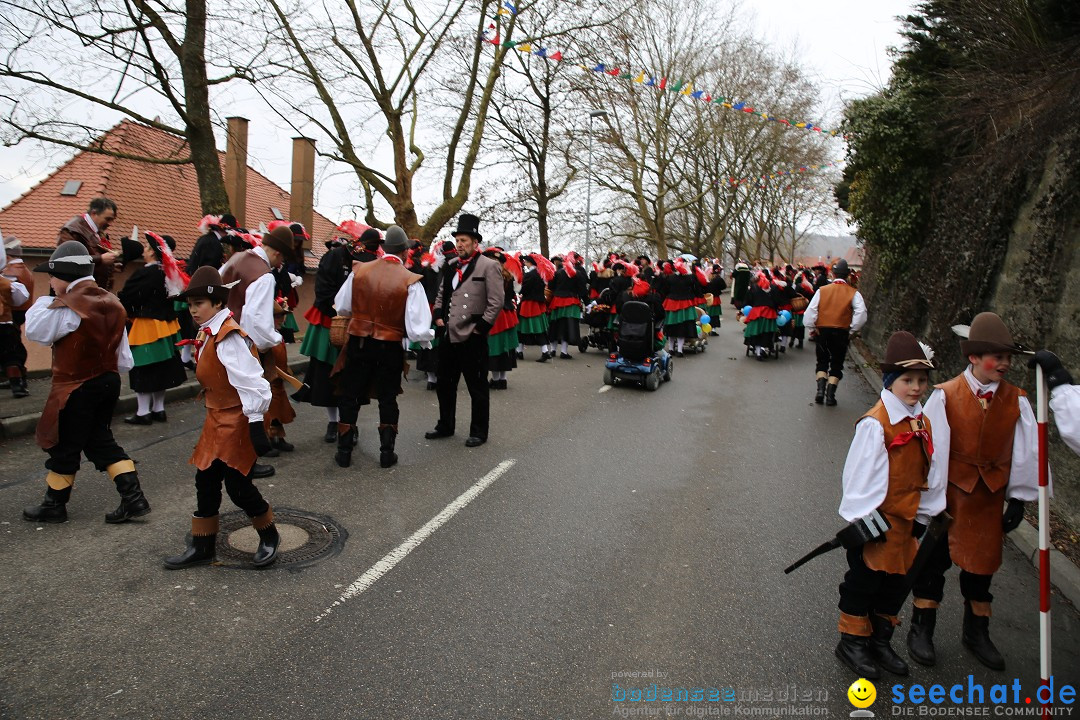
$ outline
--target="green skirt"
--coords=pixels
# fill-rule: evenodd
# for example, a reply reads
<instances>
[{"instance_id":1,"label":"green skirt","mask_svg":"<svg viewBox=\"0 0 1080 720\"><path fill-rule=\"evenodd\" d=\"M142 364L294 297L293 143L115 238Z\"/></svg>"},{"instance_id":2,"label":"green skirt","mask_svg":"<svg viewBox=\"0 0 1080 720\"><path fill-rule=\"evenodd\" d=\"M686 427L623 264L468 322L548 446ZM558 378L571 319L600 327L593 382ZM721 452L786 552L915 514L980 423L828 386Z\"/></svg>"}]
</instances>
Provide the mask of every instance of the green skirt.
<instances>
[{"instance_id":1,"label":"green skirt","mask_svg":"<svg viewBox=\"0 0 1080 720\"><path fill-rule=\"evenodd\" d=\"M550 321L553 322L563 318L567 318L580 319L582 316L580 305L571 305L553 309L549 314Z\"/></svg>"},{"instance_id":2,"label":"green skirt","mask_svg":"<svg viewBox=\"0 0 1080 720\"><path fill-rule=\"evenodd\" d=\"M497 356L512 351L516 350L519 343L518 338L518 325L503 332L488 336L489 356Z\"/></svg>"},{"instance_id":3,"label":"green skirt","mask_svg":"<svg viewBox=\"0 0 1080 720\"><path fill-rule=\"evenodd\" d=\"M310 324L304 336L299 350L302 355L317 359L330 365L334 365L340 351L330 343L329 329L320 325Z\"/></svg>"},{"instance_id":4,"label":"green skirt","mask_svg":"<svg viewBox=\"0 0 1080 720\"><path fill-rule=\"evenodd\" d=\"M775 318L760 318L747 323L744 332L744 337L748 338L768 333L776 333L778 326Z\"/></svg>"},{"instance_id":5,"label":"green skirt","mask_svg":"<svg viewBox=\"0 0 1080 720\"><path fill-rule=\"evenodd\" d=\"M179 334L162 338L147 344L131 346L131 351L135 367L141 367L168 360L177 354L176 342L180 340Z\"/></svg>"}]
</instances>

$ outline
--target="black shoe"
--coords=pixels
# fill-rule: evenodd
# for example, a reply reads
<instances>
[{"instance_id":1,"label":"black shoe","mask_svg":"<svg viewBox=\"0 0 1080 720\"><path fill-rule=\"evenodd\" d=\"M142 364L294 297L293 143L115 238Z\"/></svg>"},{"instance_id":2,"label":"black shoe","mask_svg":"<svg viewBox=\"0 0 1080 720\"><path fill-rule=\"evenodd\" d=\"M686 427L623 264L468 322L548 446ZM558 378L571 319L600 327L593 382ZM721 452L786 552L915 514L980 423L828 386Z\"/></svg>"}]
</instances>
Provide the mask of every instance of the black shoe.
<instances>
[{"instance_id":1,"label":"black shoe","mask_svg":"<svg viewBox=\"0 0 1080 720\"><path fill-rule=\"evenodd\" d=\"M814 398L814 402L817 404L822 404L824 403L826 387L827 382L826 378L823 377L816 380L817 388Z\"/></svg>"},{"instance_id":2,"label":"black shoe","mask_svg":"<svg viewBox=\"0 0 1080 720\"><path fill-rule=\"evenodd\" d=\"M471 436L466 439L465 444L466 447L477 447L486 443L486 438L482 438L475 436Z\"/></svg>"},{"instance_id":3,"label":"black shoe","mask_svg":"<svg viewBox=\"0 0 1080 720\"><path fill-rule=\"evenodd\" d=\"M270 523L267 527L257 530L260 540L253 559L255 567L260 568L265 567L273 563L277 558L280 536L276 528L274 523Z\"/></svg>"},{"instance_id":4,"label":"black shoe","mask_svg":"<svg viewBox=\"0 0 1080 720\"><path fill-rule=\"evenodd\" d=\"M275 468L270 465L264 465L255 463L252 468L251 472L253 479L260 479L274 476L276 472Z\"/></svg>"},{"instance_id":5,"label":"black shoe","mask_svg":"<svg viewBox=\"0 0 1080 720\"><path fill-rule=\"evenodd\" d=\"M803 343L804 342L801 338L800 340L799 338L797 348L801 350L802 350L804 346Z\"/></svg>"},{"instance_id":6,"label":"black shoe","mask_svg":"<svg viewBox=\"0 0 1080 720\"><path fill-rule=\"evenodd\" d=\"M440 429L437 426L436 429L432 431L425 433L425 439L431 440L445 438L450 437L454 435L454 431L447 432Z\"/></svg>"},{"instance_id":7,"label":"black shoe","mask_svg":"<svg viewBox=\"0 0 1080 720\"><path fill-rule=\"evenodd\" d=\"M393 425L380 425L379 429L380 443L380 467L385 468L391 467L398 462L398 457L394 451L396 439L397 431Z\"/></svg>"},{"instance_id":8,"label":"black shoe","mask_svg":"<svg viewBox=\"0 0 1080 720\"><path fill-rule=\"evenodd\" d=\"M781 343L779 346L779 352L782 353L786 353L786 349L785 345Z\"/></svg>"},{"instance_id":9,"label":"black shoe","mask_svg":"<svg viewBox=\"0 0 1080 720\"><path fill-rule=\"evenodd\" d=\"M147 426L152 425L153 421L150 415L136 415L125 417L123 421L126 424Z\"/></svg>"},{"instance_id":10,"label":"black shoe","mask_svg":"<svg viewBox=\"0 0 1080 720\"><path fill-rule=\"evenodd\" d=\"M837 401L835 395L836 394L837 384L832 383L828 383L826 388L825 399L825 406L837 406Z\"/></svg>"},{"instance_id":11,"label":"black shoe","mask_svg":"<svg viewBox=\"0 0 1080 720\"><path fill-rule=\"evenodd\" d=\"M67 521L66 505L71 493L71 487L57 490L47 486L45 497L42 503L37 506L30 506L23 509L23 520L34 522L57 523L63 523Z\"/></svg>"},{"instance_id":12,"label":"black shoe","mask_svg":"<svg viewBox=\"0 0 1080 720\"><path fill-rule=\"evenodd\" d=\"M157 422L167 422L167 415L165 411L151 411L150 416L151 420Z\"/></svg>"},{"instance_id":13,"label":"black shoe","mask_svg":"<svg viewBox=\"0 0 1080 720\"><path fill-rule=\"evenodd\" d=\"M965 602L965 611L963 623L962 638L963 645L971 651L981 663L991 669L1001 671L1005 669L1005 662L1002 656L990 638L988 632L989 616L980 616L973 613L969 602Z\"/></svg>"},{"instance_id":14,"label":"black shoe","mask_svg":"<svg viewBox=\"0 0 1080 720\"><path fill-rule=\"evenodd\" d=\"M673 353L674 357L681 358L685 357L684 353L681 351L677 351Z\"/></svg>"},{"instance_id":15,"label":"black shoe","mask_svg":"<svg viewBox=\"0 0 1080 720\"><path fill-rule=\"evenodd\" d=\"M351 462L351 455L355 444L353 441L353 428L348 428L345 433L337 433L337 450L335 454L335 462L339 467L346 468L350 466Z\"/></svg>"},{"instance_id":16,"label":"black shoe","mask_svg":"<svg viewBox=\"0 0 1080 720\"><path fill-rule=\"evenodd\" d=\"M437 390L437 384L438 383L429 381L426 388L429 391L433 391Z\"/></svg>"},{"instance_id":17,"label":"black shoe","mask_svg":"<svg viewBox=\"0 0 1080 720\"><path fill-rule=\"evenodd\" d=\"M21 378L12 378L10 381L10 385L13 397L17 399L20 398L28 397L30 393L29 393L26 380L20 377Z\"/></svg>"},{"instance_id":18,"label":"black shoe","mask_svg":"<svg viewBox=\"0 0 1080 720\"><path fill-rule=\"evenodd\" d=\"M896 654L891 645L891 641L894 631L894 626L889 618L872 613L870 617L872 628L872 633L869 644L871 654L876 660L879 666L885 670L895 675L906 676L909 672L908 664Z\"/></svg>"},{"instance_id":19,"label":"black shoe","mask_svg":"<svg viewBox=\"0 0 1080 720\"><path fill-rule=\"evenodd\" d=\"M936 654L933 642L933 634L936 624L937 608L913 608L907 640L909 655L912 659L924 666L934 666L936 662Z\"/></svg>"},{"instance_id":20,"label":"black shoe","mask_svg":"<svg viewBox=\"0 0 1080 720\"><path fill-rule=\"evenodd\" d=\"M496 389L498 380L493 379L489 379L489 385L488 383L489 390L492 389Z\"/></svg>"},{"instance_id":21,"label":"black shoe","mask_svg":"<svg viewBox=\"0 0 1080 720\"><path fill-rule=\"evenodd\" d=\"M334 443L337 439L337 422L328 422L325 434L324 435L324 442L329 443Z\"/></svg>"},{"instance_id":22,"label":"black shoe","mask_svg":"<svg viewBox=\"0 0 1080 720\"><path fill-rule=\"evenodd\" d=\"M835 650L836 656L847 666L860 677L870 679L878 679L881 674L881 670L869 649L869 638L865 637L841 633L841 638Z\"/></svg>"},{"instance_id":23,"label":"black shoe","mask_svg":"<svg viewBox=\"0 0 1080 720\"><path fill-rule=\"evenodd\" d=\"M570 353L560 352L559 357L562 359L572 359L573 357Z\"/></svg>"},{"instance_id":24,"label":"black shoe","mask_svg":"<svg viewBox=\"0 0 1080 720\"><path fill-rule=\"evenodd\" d=\"M273 445L271 440L271 449L266 452L261 454L260 457L275 458L280 457L280 451Z\"/></svg>"},{"instance_id":25,"label":"black shoe","mask_svg":"<svg viewBox=\"0 0 1080 720\"><path fill-rule=\"evenodd\" d=\"M545 363L549 361L553 357L553 353L544 352L535 362L540 363Z\"/></svg>"},{"instance_id":26,"label":"black shoe","mask_svg":"<svg viewBox=\"0 0 1080 720\"><path fill-rule=\"evenodd\" d=\"M504 390L508 389L508 381L505 379L501 379L497 382L496 389Z\"/></svg>"},{"instance_id":27,"label":"black shoe","mask_svg":"<svg viewBox=\"0 0 1080 720\"><path fill-rule=\"evenodd\" d=\"M111 524L119 524L136 517L141 517L150 513L151 509L141 489L137 473L132 471L115 476L114 481L117 490L121 497L121 502L115 511L106 514L105 522Z\"/></svg>"},{"instance_id":28,"label":"black shoe","mask_svg":"<svg viewBox=\"0 0 1080 720\"><path fill-rule=\"evenodd\" d=\"M215 561L216 547L216 534L205 536L192 536L188 541L185 551L179 555L168 557L163 559L164 568L173 570L209 564Z\"/></svg>"},{"instance_id":29,"label":"black shoe","mask_svg":"<svg viewBox=\"0 0 1080 720\"><path fill-rule=\"evenodd\" d=\"M522 351L517 351L516 354L516 358L519 360L524 360L524 352Z\"/></svg>"},{"instance_id":30,"label":"black shoe","mask_svg":"<svg viewBox=\"0 0 1080 720\"><path fill-rule=\"evenodd\" d=\"M270 440L272 447L281 452L290 452L294 451L295 447L294 445L286 441L284 437L272 437Z\"/></svg>"}]
</instances>

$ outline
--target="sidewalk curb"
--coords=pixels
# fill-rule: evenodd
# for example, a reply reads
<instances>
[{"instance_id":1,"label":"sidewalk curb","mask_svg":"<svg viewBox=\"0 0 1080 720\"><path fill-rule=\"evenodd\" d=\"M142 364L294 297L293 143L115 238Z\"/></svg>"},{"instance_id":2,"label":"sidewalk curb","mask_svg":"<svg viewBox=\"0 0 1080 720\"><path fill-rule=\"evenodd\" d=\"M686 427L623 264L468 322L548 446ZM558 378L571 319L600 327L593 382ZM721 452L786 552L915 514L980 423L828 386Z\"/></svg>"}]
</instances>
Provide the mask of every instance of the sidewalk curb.
<instances>
[{"instance_id":1,"label":"sidewalk curb","mask_svg":"<svg viewBox=\"0 0 1080 720\"><path fill-rule=\"evenodd\" d=\"M0 419L0 440L8 440L18 437L34 434L42 412L32 413ZM192 379L176 387L166 390L166 403L189 399L197 396L201 388L198 380ZM132 391L119 396L113 417L131 412L137 409L137 397ZM302 356L295 360L290 360L289 365L294 374L299 375L306 371L309 358Z\"/></svg>"},{"instance_id":2,"label":"sidewalk curb","mask_svg":"<svg viewBox=\"0 0 1080 720\"><path fill-rule=\"evenodd\" d=\"M1050 552L1050 570L1051 584L1076 607L1080 608L1080 570L1062 553L1051 545ZM1033 565L1039 571L1039 539L1038 530L1025 519L1015 531L1005 536ZM854 344L849 344L849 351L851 358L863 376L872 387L881 385L881 373L869 363Z\"/></svg>"}]
</instances>

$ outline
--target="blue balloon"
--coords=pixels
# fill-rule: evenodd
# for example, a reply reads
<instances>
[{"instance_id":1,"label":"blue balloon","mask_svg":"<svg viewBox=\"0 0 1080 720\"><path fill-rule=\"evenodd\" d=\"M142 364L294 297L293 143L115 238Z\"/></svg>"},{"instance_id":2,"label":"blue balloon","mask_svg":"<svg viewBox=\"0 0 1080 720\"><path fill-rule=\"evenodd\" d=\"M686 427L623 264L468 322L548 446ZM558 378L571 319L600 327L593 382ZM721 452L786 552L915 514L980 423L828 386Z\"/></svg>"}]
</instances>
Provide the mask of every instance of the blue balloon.
<instances>
[{"instance_id":1,"label":"blue balloon","mask_svg":"<svg viewBox=\"0 0 1080 720\"><path fill-rule=\"evenodd\" d=\"M779 313L777 320L777 324L780 326L785 326L791 319L791 314L786 310L784 310Z\"/></svg>"},{"instance_id":2,"label":"blue balloon","mask_svg":"<svg viewBox=\"0 0 1080 720\"><path fill-rule=\"evenodd\" d=\"M752 309L752 307L748 305L742 308L742 314L745 315L749 315Z\"/></svg>"},{"instance_id":3,"label":"blue balloon","mask_svg":"<svg viewBox=\"0 0 1080 720\"><path fill-rule=\"evenodd\" d=\"M705 325L711 323L711 317L707 314L703 314L699 319L700 324Z\"/></svg>"}]
</instances>

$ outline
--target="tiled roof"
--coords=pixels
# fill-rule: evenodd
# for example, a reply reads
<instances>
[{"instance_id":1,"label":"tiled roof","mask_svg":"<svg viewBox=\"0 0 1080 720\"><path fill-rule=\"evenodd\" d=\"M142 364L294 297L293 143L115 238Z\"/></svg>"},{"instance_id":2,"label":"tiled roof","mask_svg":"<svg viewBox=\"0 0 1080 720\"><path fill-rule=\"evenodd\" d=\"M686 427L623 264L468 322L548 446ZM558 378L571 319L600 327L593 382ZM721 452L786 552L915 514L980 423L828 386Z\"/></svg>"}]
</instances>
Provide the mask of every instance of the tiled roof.
<instances>
[{"instance_id":1,"label":"tiled roof","mask_svg":"<svg viewBox=\"0 0 1080 720\"><path fill-rule=\"evenodd\" d=\"M114 238L126 235L132 226L172 236L177 242L177 255L186 259L199 235L197 225L202 215L194 166L147 163L88 152L80 152L53 173L0 211L0 227L5 235L17 235L25 248L54 248L58 230L71 218L86 211L90 200L103 195L115 201L119 207L118 219L109 231ZM140 124L125 120L107 132L102 139L106 148L136 155L166 159L187 155L186 141L174 135ZM271 208L278 208L288 220L290 194L252 168L248 167L246 224L253 230L274 220ZM325 251L325 241L333 236L336 224L315 211L311 229L313 259L309 256L307 264L313 267ZM72 179L83 182L76 195L60 195L65 184ZM219 151L219 159L224 169L225 154Z\"/></svg>"}]
</instances>

